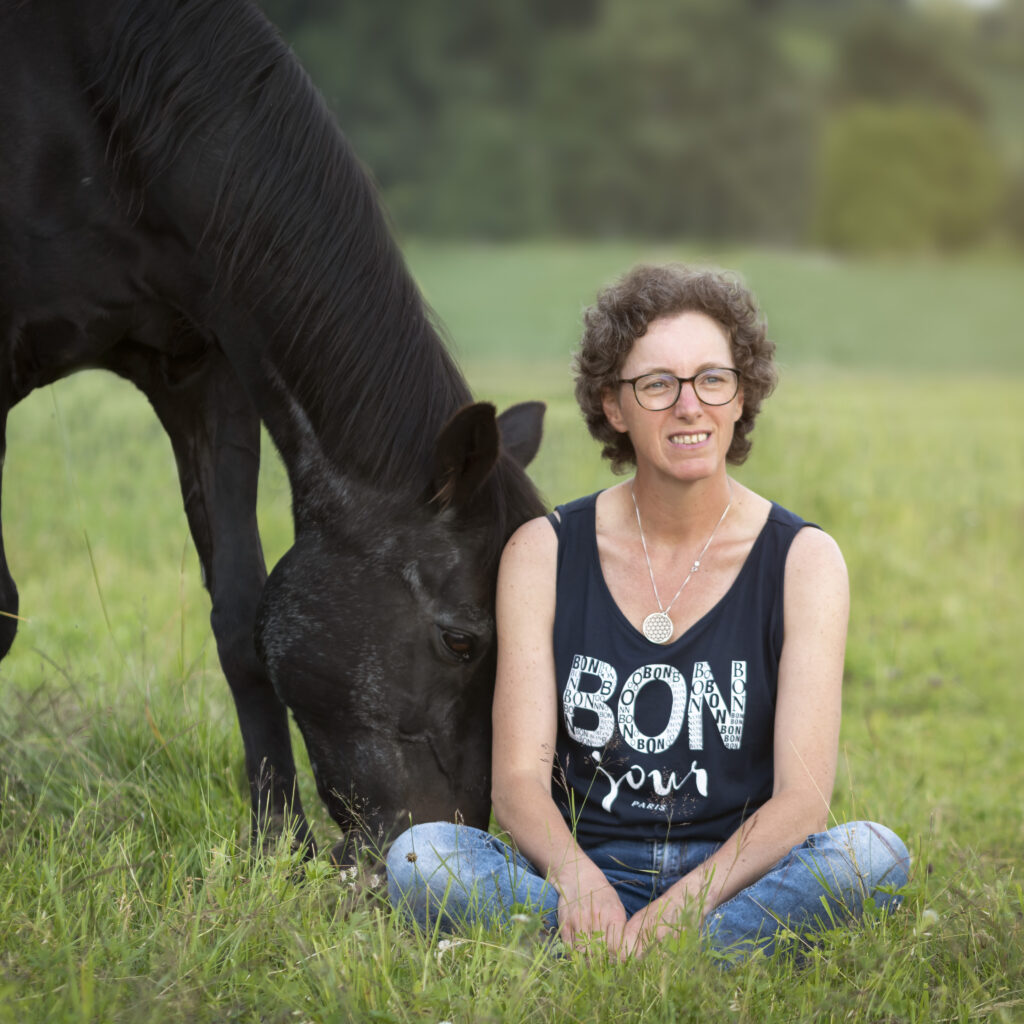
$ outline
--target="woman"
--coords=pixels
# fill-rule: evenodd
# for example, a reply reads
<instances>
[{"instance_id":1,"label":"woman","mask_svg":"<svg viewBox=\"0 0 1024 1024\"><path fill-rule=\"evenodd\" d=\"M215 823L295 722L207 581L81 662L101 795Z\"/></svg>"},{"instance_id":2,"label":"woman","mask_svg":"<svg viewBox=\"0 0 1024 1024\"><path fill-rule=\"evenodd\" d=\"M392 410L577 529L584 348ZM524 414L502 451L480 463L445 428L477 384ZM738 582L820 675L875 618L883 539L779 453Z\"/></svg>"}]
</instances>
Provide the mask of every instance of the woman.
<instances>
[{"instance_id":1,"label":"woman","mask_svg":"<svg viewBox=\"0 0 1024 1024\"><path fill-rule=\"evenodd\" d=\"M804 933L858 916L867 896L890 908L907 877L909 855L900 839L880 824L858 822L825 830L837 758L843 664L849 603L846 569L838 547L827 534L729 478L727 464L744 462L761 402L775 386L774 349L750 292L728 275L676 267L640 266L602 293L588 311L577 361L576 394L590 429L616 470L634 465L634 478L527 523L512 536L502 556L497 592L498 662L494 704L493 805L515 848L474 829L444 823L416 826L394 843L388 859L390 895L423 924L442 913L444 925L481 916L501 920L521 905L538 909L566 942L582 945L598 937L622 957L638 953L679 928L699 928L712 946L739 958L758 946L769 951L782 927Z\"/></svg>"}]
</instances>

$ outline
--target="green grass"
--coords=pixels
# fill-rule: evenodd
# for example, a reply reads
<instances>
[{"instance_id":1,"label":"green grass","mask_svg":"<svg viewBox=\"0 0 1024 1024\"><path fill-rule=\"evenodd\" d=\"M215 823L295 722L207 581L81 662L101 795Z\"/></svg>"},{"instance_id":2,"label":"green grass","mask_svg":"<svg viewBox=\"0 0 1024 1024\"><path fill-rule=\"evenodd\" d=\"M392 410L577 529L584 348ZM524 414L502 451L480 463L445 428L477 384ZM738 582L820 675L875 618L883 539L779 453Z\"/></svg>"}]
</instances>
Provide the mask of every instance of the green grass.
<instances>
[{"instance_id":1,"label":"green grass","mask_svg":"<svg viewBox=\"0 0 1024 1024\"><path fill-rule=\"evenodd\" d=\"M141 397L103 374L85 374L32 397L12 413L3 488L5 541L27 620L0 672L0 1021L614 1021L1024 1021L1024 889L1020 878L1024 780L1018 632L1024 619L1024 417L1016 324L1024 313L1019 263L980 260L963 264L839 265L806 256L741 252L714 261L739 266L763 295L786 368L757 426L753 455L737 478L827 528L840 542L850 567L853 599L835 816L881 819L906 837L916 859L903 913L868 928L830 936L804 963L756 961L730 973L719 972L687 939L623 969L552 959L537 944L533 921L505 935L478 930L450 948L409 932L389 913L372 873L344 879L323 860L301 868L285 852L254 863L244 853L248 808L243 794L241 742L206 621L208 609L178 498L170 448ZM510 249L411 246L412 264L455 335L475 389L500 403L536 396L549 401L547 435L533 473L551 503L610 482L571 402L566 368L580 308L595 287L642 253L628 247L521 246ZM270 561L290 542L287 485L275 458L267 459L260 499ZM318 805L305 761L302 780L318 834L327 846L335 832Z\"/></svg>"},{"instance_id":2,"label":"green grass","mask_svg":"<svg viewBox=\"0 0 1024 1024\"><path fill-rule=\"evenodd\" d=\"M1019 260L991 254L953 263L928 260L859 262L799 251L723 250L612 242L590 245L534 243L501 246L413 243L405 250L429 300L450 329L454 349L473 376L479 362L482 382L497 362L513 369L531 365L555 372L552 384L538 382L543 397L565 395L560 369L567 369L579 332L581 310L593 300L596 290L638 261L688 261L738 270L759 297L784 368L820 364L831 367L963 372L982 366L998 373L1024 371L1024 353L1019 326L1024 316L1024 291Z\"/></svg>"}]
</instances>

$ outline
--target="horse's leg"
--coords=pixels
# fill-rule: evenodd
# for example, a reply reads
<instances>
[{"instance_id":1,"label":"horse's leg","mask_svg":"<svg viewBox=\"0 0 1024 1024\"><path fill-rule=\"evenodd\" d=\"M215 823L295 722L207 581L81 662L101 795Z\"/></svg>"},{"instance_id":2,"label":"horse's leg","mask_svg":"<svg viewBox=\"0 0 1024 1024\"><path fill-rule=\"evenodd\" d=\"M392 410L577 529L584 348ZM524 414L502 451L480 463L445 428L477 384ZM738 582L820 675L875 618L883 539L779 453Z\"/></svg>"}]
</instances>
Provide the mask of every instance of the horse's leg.
<instances>
[{"instance_id":1,"label":"horse's leg","mask_svg":"<svg viewBox=\"0 0 1024 1024\"><path fill-rule=\"evenodd\" d=\"M5 657L14 641L17 628L17 616L19 605L17 588L9 571L1 531L0 533L0 658ZM6 395L1 395L0 400L0 473L1 475L6 452L6 425L9 408ZM2 476L0 476L0 488L2 488Z\"/></svg>"},{"instance_id":2,"label":"horse's leg","mask_svg":"<svg viewBox=\"0 0 1024 1024\"><path fill-rule=\"evenodd\" d=\"M302 810L290 739L287 708L278 698L254 648L253 637L256 606L267 575L257 525L256 508L260 447L260 422L231 367L219 350L212 348L183 372L159 354L142 356L138 349L113 354L109 367L132 381L146 394L170 438L177 463L185 509L212 602L211 621L221 664L234 698L242 734L256 841L287 826L310 857L316 849Z\"/></svg>"}]
</instances>

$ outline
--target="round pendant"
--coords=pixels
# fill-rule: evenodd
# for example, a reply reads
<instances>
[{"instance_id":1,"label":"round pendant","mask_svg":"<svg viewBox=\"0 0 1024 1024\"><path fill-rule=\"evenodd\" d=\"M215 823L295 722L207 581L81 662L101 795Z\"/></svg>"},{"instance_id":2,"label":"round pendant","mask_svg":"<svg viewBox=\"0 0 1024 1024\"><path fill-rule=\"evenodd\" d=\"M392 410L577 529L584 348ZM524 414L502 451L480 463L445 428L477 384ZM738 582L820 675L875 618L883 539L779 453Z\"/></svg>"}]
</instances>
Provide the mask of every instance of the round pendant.
<instances>
[{"instance_id":1,"label":"round pendant","mask_svg":"<svg viewBox=\"0 0 1024 1024\"><path fill-rule=\"evenodd\" d=\"M671 618L665 612L659 611L650 614L643 620L642 631L645 637L653 643L664 644L668 642L672 635L674 628Z\"/></svg>"}]
</instances>

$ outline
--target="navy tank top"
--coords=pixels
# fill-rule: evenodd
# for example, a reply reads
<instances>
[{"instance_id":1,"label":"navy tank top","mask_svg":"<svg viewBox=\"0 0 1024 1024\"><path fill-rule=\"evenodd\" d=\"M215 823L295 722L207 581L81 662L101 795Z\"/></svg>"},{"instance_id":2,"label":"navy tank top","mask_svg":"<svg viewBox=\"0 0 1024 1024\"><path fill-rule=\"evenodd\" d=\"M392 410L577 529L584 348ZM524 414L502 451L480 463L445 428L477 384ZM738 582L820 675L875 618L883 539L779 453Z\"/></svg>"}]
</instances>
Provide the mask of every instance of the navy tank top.
<instances>
[{"instance_id":1,"label":"navy tank top","mask_svg":"<svg viewBox=\"0 0 1024 1024\"><path fill-rule=\"evenodd\" d=\"M560 708L552 789L554 799L583 847L610 838L726 840L771 794L773 785L773 729L779 661L783 642L783 588L785 559L795 534L808 523L773 502L767 521L730 589L710 611L670 645L653 644L624 616L609 592L599 564L595 525L596 493L559 507L549 518L558 535L556 608L553 639Z\"/></svg>"}]
</instances>

